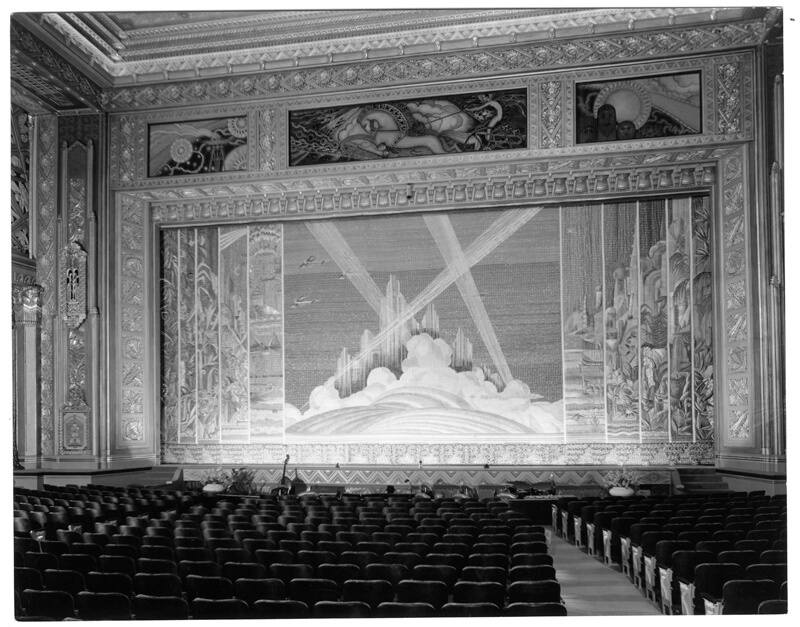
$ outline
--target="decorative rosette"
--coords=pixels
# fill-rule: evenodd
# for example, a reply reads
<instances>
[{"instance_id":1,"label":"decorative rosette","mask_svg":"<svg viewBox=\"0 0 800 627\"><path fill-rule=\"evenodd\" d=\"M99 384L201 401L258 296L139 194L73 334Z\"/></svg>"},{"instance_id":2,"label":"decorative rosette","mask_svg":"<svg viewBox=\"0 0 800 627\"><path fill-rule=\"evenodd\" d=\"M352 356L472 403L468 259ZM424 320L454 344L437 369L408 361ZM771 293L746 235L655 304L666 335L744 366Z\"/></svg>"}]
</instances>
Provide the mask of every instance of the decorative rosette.
<instances>
[{"instance_id":1,"label":"decorative rosette","mask_svg":"<svg viewBox=\"0 0 800 627\"><path fill-rule=\"evenodd\" d=\"M243 138L247 137L248 131L247 117L236 117L227 119L227 126L231 135L238 138Z\"/></svg>"},{"instance_id":2,"label":"decorative rosette","mask_svg":"<svg viewBox=\"0 0 800 627\"><path fill-rule=\"evenodd\" d=\"M173 142L170 148L170 154L172 159L179 164L187 162L191 157L194 151L191 142L184 138L179 138Z\"/></svg>"}]
</instances>

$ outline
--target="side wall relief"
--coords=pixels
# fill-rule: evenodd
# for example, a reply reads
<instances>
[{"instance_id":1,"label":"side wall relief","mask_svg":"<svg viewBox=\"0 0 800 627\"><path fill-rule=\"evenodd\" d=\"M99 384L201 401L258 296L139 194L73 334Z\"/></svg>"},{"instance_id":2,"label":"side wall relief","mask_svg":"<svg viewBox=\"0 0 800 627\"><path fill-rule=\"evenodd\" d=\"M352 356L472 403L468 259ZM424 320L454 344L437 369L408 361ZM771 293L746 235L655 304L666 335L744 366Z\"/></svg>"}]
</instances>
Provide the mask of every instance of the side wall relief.
<instances>
[{"instance_id":1,"label":"side wall relief","mask_svg":"<svg viewBox=\"0 0 800 627\"><path fill-rule=\"evenodd\" d=\"M332 448L340 461L380 461L373 449L389 445L397 462L423 441L442 463L470 463L473 448L498 444L518 446L481 454L483 462L499 463L512 451L528 460L550 446L549 458L575 463L586 443L617 444L599 455L621 455L629 462L708 462L713 420L711 264L708 198L699 196L666 200L431 213L243 226L163 229L161 239L161 304L162 454L165 462L216 462L221 452L245 462L274 462L285 445L302 449Z\"/></svg>"}]
</instances>

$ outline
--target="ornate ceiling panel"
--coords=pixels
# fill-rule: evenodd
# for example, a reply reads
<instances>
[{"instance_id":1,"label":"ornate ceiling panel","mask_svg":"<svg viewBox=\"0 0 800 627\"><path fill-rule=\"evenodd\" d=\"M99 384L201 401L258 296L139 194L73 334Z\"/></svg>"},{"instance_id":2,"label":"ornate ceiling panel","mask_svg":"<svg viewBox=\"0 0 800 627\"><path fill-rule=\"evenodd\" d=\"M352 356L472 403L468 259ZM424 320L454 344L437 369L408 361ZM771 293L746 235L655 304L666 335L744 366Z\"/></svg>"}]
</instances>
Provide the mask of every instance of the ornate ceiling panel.
<instances>
[{"instance_id":1,"label":"ornate ceiling panel","mask_svg":"<svg viewBox=\"0 0 800 627\"><path fill-rule=\"evenodd\" d=\"M460 76L602 63L614 60L690 54L762 42L780 20L780 9L761 7L710 8L678 8L435 10L136 12L15 13L12 17L12 84L17 93L37 97L45 109L61 111L181 104L186 98L150 98L150 90L170 89L190 98L201 88L200 100L207 100L209 88L225 101L237 92L230 80L242 80L243 98L282 95L293 91L330 90ZM646 50L633 50L640 41ZM450 67L465 61L469 67Z\"/></svg>"},{"instance_id":2,"label":"ornate ceiling panel","mask_svg":"<svg viewBox=\"0 0 800 627\"><path fill-rule=\"evenodd\" d=\"M14 18L90 65L114 85L160 82L187 76L169 76L177 72L189 71L199 76L214 75L214 70L243 72L348 62L363 58L385 58L536 41L638 32L675 26L686 28L705 24L760 19L768 14L766 8L681 8L436 10L282 11L65 13L15 14Z\"/></svg>"}]
</instances>

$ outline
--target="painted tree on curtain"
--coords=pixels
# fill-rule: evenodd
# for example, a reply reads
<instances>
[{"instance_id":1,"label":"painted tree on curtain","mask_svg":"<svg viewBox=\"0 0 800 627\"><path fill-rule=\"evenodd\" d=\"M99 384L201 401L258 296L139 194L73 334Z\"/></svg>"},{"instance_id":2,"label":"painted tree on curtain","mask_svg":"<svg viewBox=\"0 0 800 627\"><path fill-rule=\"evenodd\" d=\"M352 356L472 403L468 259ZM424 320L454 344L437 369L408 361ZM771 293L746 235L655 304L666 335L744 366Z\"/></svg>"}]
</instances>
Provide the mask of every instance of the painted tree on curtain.
<instances>
[{"instance_id":1,"label":"painted tree on curtain","mask_svg":"<svg viewBox=\"0 0 800 627\"><path fill-rule=\"evenodd\" d=\"M279 226L263 226L164 230L161 240L161 316L162 442L209 444L224 442L271 442L283 435L283 398L281 230Z\"/></svg>"},{"instance_id":2,"label":"painted tree on curtain","mask_svg":"<svg viewBox=\"0 0 800 627\"><path fill-rule=\"evenodd\" d=\"M639 442L639 312L635 304L634 282L638 282L639 255L634 253L638 249L637 202L603 205L604 227L604 277L605 377L606 412L608 416L608 442Z\"/></svg>"},{"instance_id":3,"label":"painted tree on curtain","mask_svg":"<svg viewBox=\"0 0 800 627\"><path fill-rule=\"evenodd\" d=\"M562 270L562 299L564 362L564 386L567 441L606 441L605 411L603 394L604 366L603 340L604 332L603 316L602 215L601 207L597 205L564 206L561 211Z\"/></svg>"}]
</instances>

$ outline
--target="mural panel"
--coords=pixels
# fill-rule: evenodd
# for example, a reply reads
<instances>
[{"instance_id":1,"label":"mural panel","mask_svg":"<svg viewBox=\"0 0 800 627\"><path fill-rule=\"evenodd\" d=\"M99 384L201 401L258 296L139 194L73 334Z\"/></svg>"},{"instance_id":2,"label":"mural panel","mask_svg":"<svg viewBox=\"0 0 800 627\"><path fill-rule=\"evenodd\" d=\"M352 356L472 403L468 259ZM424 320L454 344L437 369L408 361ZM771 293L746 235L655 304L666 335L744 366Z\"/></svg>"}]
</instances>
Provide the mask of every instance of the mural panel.
<instances>
[{"instance_id":1,"label":"mural panel","mask_svg":"<svg viewBox=\"0 0 800 627\"><path fill-rule=\"evenodd\" d=\"M667 320L668 260L666 245L666 202L661 200L639 202L639 273L638 302L640 310L640 408L642 440L647 441L667 439L669 412L669 374Z\"/></svg>"},{"instance_id":2,"label":"mural panel","mask_svg":"<svg viewBox=\"0 0 800 627\"><path fill-rule=\"evenodd\" d=\"M290 166L312 165L469 152L505 150L527 148L527 92L524 88L487 93L455 94L439 97L291 111L289 115Z\"/></svg>"},{"instance_id":3,"label":"mural panel","mask_svg":"<svg viewBox=\"0 0 800 627\"><path fill-rule=\"evenodd\" d=\"M153 124L148 127L148 177L168 177L245 170L247 166L248 134L248 116L231 117L174 123Z\"/></svg>"},{"instance_id":4,"label":"mural panel","mask_svg":"<svg viewBox=\"0 0 800 627\"><path fill-rule=\"evenodd\" d=\"M712 276L713 256L711 247L712 239L710 216L711 211L708 197L692 198L692 229L693 233L692 278L692 358L693 366L692 401L695 423L695 440L712 441L714 434L714 412L713 315L713 280ZM734 354L734 360L745 370L747 352L743 351Z\"/></svg>"},{"instance_id":5,"label":"mural panel","mask_svg":"<svg viewBox=\"0 0 800 627\"><path fill-rule=\"evenodd\" d=\"M558 274L558 210L533 208L504 211L399 216L286 226L286 326L287 404L287 440L346 438L361 441L418 441L420 437L450 441L479 440L487 436L508 439L537 437L551 442L563 440Z\"/></svg>"},{"instance_id":6,"label":"mural panel","mask_svg":"<svg viewBox=\"0 0 800 627\"><path fill-rule=\"evenodd\" d=\"M669 359L669 417L671 441L693 440L691 345L692 347L691 258L691 198L682 198L669 201L668 213L667 249L668 265L668 283L667 300Z\"/></svg>"},{"instance_id":7,"label":"mural panel","mask_svg":"<svg viewBox=\"0 0 800 627\"><path fill-rule=\"evenodd\" d=\"M577 144L677 136L698 134L702 132L701 72L696 71L627 80L577 83L575 87L576 117L575 135Z\"/></svg>"},{"instance_id":8,"label":"mural panel","mask_svg":"<svg viewBox=\"0 0 800 627\"><path fill-rule=\"evenodd\" d=\"M708 203L703 199L445 212L166 231L162 240L162 413L166 444L196 443L192 458L218 455L220 445L325 444L339 446L453 444L451 463L462 463L469 454L465 445L690 442L710 438L712 425L711 300Z\"/></svg>"}]
</instances>

